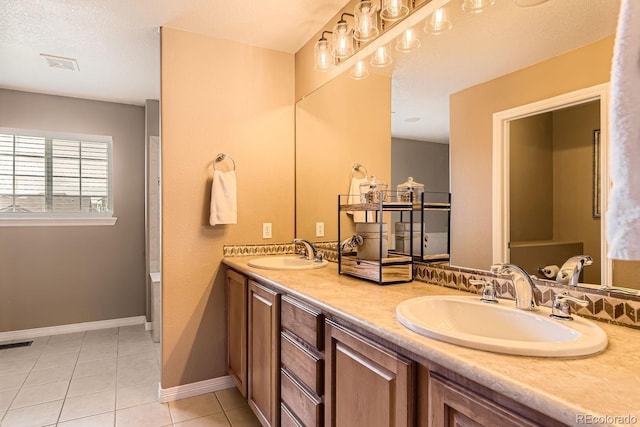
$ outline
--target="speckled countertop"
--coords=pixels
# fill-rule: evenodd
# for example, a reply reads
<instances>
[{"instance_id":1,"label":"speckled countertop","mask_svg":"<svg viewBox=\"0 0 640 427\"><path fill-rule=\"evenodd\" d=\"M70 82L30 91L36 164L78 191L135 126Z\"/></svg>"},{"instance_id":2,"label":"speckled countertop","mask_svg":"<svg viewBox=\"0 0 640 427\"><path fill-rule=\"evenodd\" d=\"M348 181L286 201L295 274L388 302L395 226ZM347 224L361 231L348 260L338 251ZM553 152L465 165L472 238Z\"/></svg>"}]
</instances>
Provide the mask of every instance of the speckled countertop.
<instances>
[{"instance_id":1,"label":"speckled countertop","mask_svg":"<svg viewBox=\"0 0 640 427\"><path fill-rule=\"evenodd\" d=\"M630 425L612 418L627 416L635 417L636 425L640 425L640 330L597 322L608 335L608 347L602 354L580 359L552 359L505 355L465 348L424 337L402 326L396 319L395 308L400 302L413 297L442 294L468 294L443 287L417 282L384 286L338 274L337 264L333 263L322 269L301 271L278 271L253 268L246 264L254 257L226 257L223 263L247 275L270 285L351 323L417 355L458 373L534 409L569 425L577 425L576 414L586 414L596 417L608 417L602 425Z\"/></svg>"}]
</instances>

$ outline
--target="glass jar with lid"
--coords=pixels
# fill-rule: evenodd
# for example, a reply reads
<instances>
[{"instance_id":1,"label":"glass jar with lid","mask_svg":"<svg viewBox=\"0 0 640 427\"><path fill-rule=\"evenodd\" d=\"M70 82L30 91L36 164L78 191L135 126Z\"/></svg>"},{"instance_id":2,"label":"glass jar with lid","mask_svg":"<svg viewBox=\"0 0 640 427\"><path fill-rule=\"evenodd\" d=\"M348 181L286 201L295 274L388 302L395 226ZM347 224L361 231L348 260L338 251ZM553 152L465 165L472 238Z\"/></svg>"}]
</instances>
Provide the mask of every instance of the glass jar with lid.
<instances>
[{"instance_id":1,"label":"glass jar with lid","mask_svg":"<svg viewBox=\"0 0 640 427\"><path fill-rule=\"evenodd\" d=\"M422 195L424 192L424 184L418 183L414 181L413 177L408 177L408 180L404 183L397 185L397 195L398 201L402 202L409 203L413 201L415 203L420 202Z\"/></svg>"},{"instance_id":2,"label":"glass jar with lid","mask_svg":"<svg viewBox=\"0 0 640 427\"><path fill-rule=\"evenodd\" d=\"M383 182L378 181L375 176L371 176L370 180L360 184L360 189L361 203L379 203L380 201L385 202L387 201L387 184Z\"/></svg>"}]
</instances>

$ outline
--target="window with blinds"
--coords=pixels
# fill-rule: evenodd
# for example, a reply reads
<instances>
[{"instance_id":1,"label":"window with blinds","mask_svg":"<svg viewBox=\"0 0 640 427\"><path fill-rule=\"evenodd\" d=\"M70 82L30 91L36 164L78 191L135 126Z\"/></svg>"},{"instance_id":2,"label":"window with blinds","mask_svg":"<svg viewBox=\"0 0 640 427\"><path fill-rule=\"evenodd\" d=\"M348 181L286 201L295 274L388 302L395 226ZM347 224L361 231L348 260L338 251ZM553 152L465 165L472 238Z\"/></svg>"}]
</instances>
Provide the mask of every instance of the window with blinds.
<instances>
[{"instance_id":1,"label":"window with blinds","mask_svg":"<svg viewBox=\"0 0 640 427\"><path fill-rule=\"evenodd\" d=\"M29 132L8 132L0 128L0 213L49 214L63 213L104 215L112 213L112 152L111 141L102 141L84 137L66 137L40 135Z\"/></svg>"}]
</instances>

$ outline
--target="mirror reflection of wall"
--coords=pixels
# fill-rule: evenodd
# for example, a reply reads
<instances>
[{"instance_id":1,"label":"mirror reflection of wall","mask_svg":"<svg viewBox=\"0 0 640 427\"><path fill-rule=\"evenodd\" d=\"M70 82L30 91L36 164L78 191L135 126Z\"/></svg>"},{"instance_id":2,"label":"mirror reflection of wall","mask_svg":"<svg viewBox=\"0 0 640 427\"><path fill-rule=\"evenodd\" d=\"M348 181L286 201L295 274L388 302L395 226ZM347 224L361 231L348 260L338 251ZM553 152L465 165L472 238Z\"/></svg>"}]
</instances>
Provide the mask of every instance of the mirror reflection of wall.
<instances>
[{"instance_id":1,"label":"mirror reflection of wall","mask_svg":"<svg viewBox=\"0 0 640 427\"><path fill-rule=\"evenodd\" d=\"M392 185L391 189L395 189L397 185L406 182L409 177L413 178L415 182L423 184L425 193L449 193L449 144L400 138L392 138L391 151L391 169ZM433 211L426 216L424 228L426 235L417 240L424 244L424 237L428 240L425 250L427 255L448 253L449 211ZM446 195L431 195L429 201L446 202ZM393 213L391 222L395 224L401 220L399 213ZM392 246L397 242L395 225L392 229ZM414 242L414 251L418 250ZM420 221L414 219L414 224ZM439 200L434 200L435 196Z\"/></svg>"},{"instance_id":2,"label":"mirror reflection of wall","mask_svg":"<svg viewBox=\"0 0 640 427\"><path fill-rule=\"evenodd\" d=\"M596 101L539 114L510 122L510 261L525 268L528 273L540 275L536 268L554 264L559 266L571 256L582 254L591 255L594 259L593 265L584 268L581 282L600 284L600 216L594 217L592 208L593 194L593 143L594 131L600 127L600 101Z\"/></svg>"}]
</instances>

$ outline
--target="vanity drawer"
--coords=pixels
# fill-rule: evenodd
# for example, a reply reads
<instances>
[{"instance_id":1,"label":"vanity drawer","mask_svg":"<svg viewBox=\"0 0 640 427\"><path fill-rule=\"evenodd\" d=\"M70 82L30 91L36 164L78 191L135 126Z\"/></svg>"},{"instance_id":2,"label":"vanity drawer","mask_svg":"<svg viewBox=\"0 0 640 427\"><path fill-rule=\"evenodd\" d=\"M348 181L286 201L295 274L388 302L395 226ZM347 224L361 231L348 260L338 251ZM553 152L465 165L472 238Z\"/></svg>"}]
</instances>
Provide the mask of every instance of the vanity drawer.
<instances>
[{"instance_id":1,"label":"vanity drawer","mask_svg":"<svg viewBox=\"0 0 640 427\"><path fill-rule=\"evenodd\" d=\"M281 427L304 427L296 418L292 413L288 407L283 403L281 405Z\"/></svg>"},{"instance_id":2,"label":"vanity drawer","mask_svg":"<svg viewBox=\"0 0 640 427\"><path fill-rule=\"evenodd\" d=\"M307 349L296 340L294 335L284 330L281 334L281 365L285 368L298 379L319 396L323 395L323 360L311 351Z\"/></svg>"},{"instance_id":3,"label":"vanity drawer","mask_svg":"<svg viewBox=\"0 0 640 427\"><path fill-rule=\"evenodd\" d=\"M288 330L320 351L323 351L323 342L324 338L323 325L323 316L321 312L304 304L297 300L288 296L283 296L281 300L281 323L282 327Z\"/></svg>"},{"instance_id":4,"label":"vanity drawer","mask_svg":"<svg viewBox=\"0 0 640 427\"><path fill-rule=\"evenodd\" d=\"M302 386L292 376L284 367L281 371L281 400L302 423L302 424L308 427L323 425L322 417L323 411L323 404L318 398L312 395Z\"/></svg>"}]
</instances>

